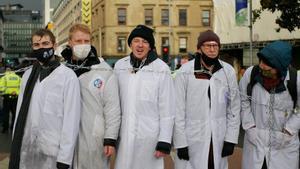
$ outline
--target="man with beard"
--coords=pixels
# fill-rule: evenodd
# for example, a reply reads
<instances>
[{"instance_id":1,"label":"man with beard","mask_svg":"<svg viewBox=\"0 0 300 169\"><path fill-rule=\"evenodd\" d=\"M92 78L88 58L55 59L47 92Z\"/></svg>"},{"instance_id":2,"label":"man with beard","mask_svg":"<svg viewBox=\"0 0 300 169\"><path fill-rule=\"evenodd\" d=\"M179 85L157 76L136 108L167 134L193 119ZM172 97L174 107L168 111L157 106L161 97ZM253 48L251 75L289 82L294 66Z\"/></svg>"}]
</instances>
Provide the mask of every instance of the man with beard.
<instances>
[{"instance_id":1,"label":"man with beard","mask_svg":"<svg viewBox=\"0 0 300 169\"><path fill-rule=\"evenodd\" d=\"M87 25L81 24L74 24L69 31L69 48L66 48L62 53L68 64L72 67L79 79L81 90L81 103L82 107L81 114L79 135L76 150L74 161L74 169L109 169L109 157L115 153L115 148L121 121L120 118L120 105L119 100L118 85L116 77L113 72L112 68L104 61L100 62L95 48L91 46L91 32Z\"/></svg>"},{"instance_id":2,"label":"man with beard","mask_svg":"<svg viewBox=\"0 0 300 169\"><path fill-rule=\"evenodd\" d=\"M119 60L115 65L114 69L117 75L120 90L120 94L122 115L122 120L120 136L120 142L116 159L116 169L163 169L164 166L163 157L170 153L171 145L171 140L174 121L174 100L174 95L173 83L169 67L163 61L157 57L155 50L155 41L153 35L153 30L143 25L139 25L129 34L128 43L132 51L130 55Z\"/></svg>"},{"instance_id":3,"label":"man with beard","mask_svg":"<svg viewBox=\"0 0 300 169\"><path fill-rule=\"evenodd\" d=\"M44 169L48 168L55 169L68 169L71 165L73 158L73 153L79 128L80 108L80 93L79 82L75 74L72 70L61 64L55 57L54 52L56 45L54 36L51 31L44 29L36 31L31 37L33 53L32 51L32 57L36 58L37 62L33 64L33 67L26 71L23 76L17 106L17 111L10 156L9 169Z\"/></svg>"},{"instance_id":4,"label":"man with beard","mask_svg":"<svg viewBox=\"0 0 300 169\"><path fill-rule=\"evenodd\" d=\"M176 110L174 134L174 146L177 151L177 156L175 159L175 168L180 169L228 169L228 164L227 157L233 153L234 146L238 141L240 118L240 101L236 76L233 67L219 59L220 41L219 37L213 32L209 30L202 32L198 38L197 48L197 52L194 59L183 65L179 70L175 79L176 103Z\"/></svg>"}]
</instances>

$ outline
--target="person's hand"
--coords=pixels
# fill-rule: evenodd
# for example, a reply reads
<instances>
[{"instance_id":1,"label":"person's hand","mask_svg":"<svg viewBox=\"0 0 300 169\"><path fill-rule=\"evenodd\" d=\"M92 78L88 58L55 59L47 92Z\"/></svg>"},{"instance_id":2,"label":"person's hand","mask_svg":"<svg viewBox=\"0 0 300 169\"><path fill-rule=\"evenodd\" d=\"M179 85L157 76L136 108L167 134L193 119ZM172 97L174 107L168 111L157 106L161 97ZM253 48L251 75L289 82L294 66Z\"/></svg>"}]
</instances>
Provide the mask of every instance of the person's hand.
<instances>
[{"instance_id":1,"label":"person's hand","mask_svg":"<svg viewBox=\"0 0 300 169\"><path fill-rule=\"evenodd\" d=\"M224 141L224 143L222 151L222 157L224 157L229 156L233 154L235 144L233 143L228 142Z\"/></svg>"},{"instance_id":2,"label":"person's hand","mask_svg":"<svg viewBox=\"0 0 300 169\"><path fill-rule=\"evenodd\" d=\"M167 156L167 154L160 151L155 151L154 157L155 156L157 158L163 157Z\"/></svg>"},{"instance_id":3,"label":"person's hand","mask_svg":"<svg viewBox=\"0 0 300 169\"><path fill-rule=\"evenodd\" d=\"M104 146L104 153L106 157L109 157L115 153L115 148L112 146Z\"/></svg>"},{"instance_id":4,"label":"person's hand","mask_svg":"<svg viewBox=\"0 0 300 169\"><path fill-rule=\"evenodd\" d=\"M188 161L189 160L189 156L188 147L184 147L182 148L178 148L177 151L177 155L180 160L184 160Z\"/></svg>"},{"instance_id":5,"label":"person's hand","mask_svg":"<svg viewBox=\"0 0 300 169\"><path fill-rule=\"evenodd\" d=\"M57 162L56 165L57 169L69 169L70 165L59 162Z\"/></svg>"}]
</instances>

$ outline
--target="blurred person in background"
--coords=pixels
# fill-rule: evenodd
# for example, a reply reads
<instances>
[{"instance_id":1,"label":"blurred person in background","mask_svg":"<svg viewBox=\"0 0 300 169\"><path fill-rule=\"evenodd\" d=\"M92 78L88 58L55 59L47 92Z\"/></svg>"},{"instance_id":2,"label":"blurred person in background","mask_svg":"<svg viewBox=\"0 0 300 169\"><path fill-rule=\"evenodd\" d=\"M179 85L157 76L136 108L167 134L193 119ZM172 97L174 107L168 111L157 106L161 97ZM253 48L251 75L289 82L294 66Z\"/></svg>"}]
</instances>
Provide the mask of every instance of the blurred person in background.
<instances>
[{"instance_id":1,"label":"blurred person in background","mask_svg":"<svg viewBox=\"0 0 300 169\"><path fill-rule=\"evenodd\" d=\"M3 98L3 124L2 133L4 133L8 132L8 129L13 129L15 117L17 103L18 97L20 91L20 87L21 79L15 72L11 70L11 67L7 66L6 69L4 76L0 78L0 88ZM10 113L11 115L11 124L9 124L10 120Z\"/></svg>"},{"instance_id":2,"label":"blurred person in background","mask_svg":"<svg viewBox=\"0 0 300 169\"><path fill-rule=\"evenodd\" d=\"M189 61L190 59L188 55L185 55L180 58L180 62L178 62L174 71L172 74L172 77L175 78L178 71L181 66Z\"/></svg>"}]
</instances>

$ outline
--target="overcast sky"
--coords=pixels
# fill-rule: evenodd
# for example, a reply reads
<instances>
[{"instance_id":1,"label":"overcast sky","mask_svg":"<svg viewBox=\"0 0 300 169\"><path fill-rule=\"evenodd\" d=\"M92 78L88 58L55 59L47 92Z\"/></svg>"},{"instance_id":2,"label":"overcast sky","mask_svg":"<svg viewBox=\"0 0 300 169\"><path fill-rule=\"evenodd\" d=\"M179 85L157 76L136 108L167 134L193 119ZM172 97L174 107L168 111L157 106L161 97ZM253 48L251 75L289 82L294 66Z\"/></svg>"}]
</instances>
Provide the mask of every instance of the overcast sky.
<instances>
[{"instance_id":1,"label":"overcast sky","mask_svg":"<svg viewBox=\"0 0 300 169\"><path fill-rule=\"evenodd\" d=\"M35 10L42 10L42 8L43 0L0 0L0 5L7 4L7 3L14 4L18 3L19 4L23 5L24 9Z\"/></svg>"}]
</instances>

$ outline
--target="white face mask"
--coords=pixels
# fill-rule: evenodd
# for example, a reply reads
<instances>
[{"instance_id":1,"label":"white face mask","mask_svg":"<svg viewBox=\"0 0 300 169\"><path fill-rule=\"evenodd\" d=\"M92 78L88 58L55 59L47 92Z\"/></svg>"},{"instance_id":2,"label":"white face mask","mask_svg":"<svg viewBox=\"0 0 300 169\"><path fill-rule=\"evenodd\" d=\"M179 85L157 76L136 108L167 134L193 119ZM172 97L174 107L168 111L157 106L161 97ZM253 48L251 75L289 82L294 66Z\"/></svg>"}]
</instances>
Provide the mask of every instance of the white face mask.
<instances>
[{"instance_id":1,"label":"white face mask","mask_svg":"<svg viewBox=\"0 0 300 169\"><path fill-rule=\"evenodd\" d=\"M84 60L88 55L91 49L91 45L89 44L81 44L73 46L73 54L76 58L80 60Z\"/></svg>"}]
</instances>

